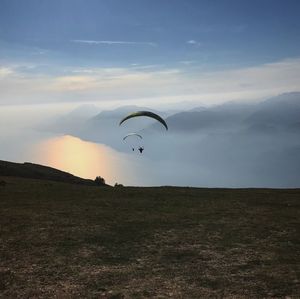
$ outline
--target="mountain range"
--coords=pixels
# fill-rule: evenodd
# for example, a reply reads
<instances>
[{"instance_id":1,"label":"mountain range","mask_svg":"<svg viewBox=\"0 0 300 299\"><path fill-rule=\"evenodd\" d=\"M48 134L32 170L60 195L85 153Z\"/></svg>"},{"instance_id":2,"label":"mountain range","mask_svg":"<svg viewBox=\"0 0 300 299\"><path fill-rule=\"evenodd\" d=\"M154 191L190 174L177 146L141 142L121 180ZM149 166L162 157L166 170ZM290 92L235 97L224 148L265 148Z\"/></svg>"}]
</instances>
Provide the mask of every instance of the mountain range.
<instances>
[{"instance_id":1,"label":"mountain range","mask_svg":"<svg viewBox=\"0 0 300 299\"><path fill-rule=\"evenodd\" d=\"M122 118L132 111L145 110L150 110L163 116L168 124L169 128L169 133L191 133L199 131L207 131L205 132L220 131L241 130L250 132L263 133L274 132L278 130L289 132L299 132L300 128L300 92L293 92L284 94L271 98L259 103L246 103L230 102L220 105L208 107L196 107L187 111L183 111L169 115L167 113L153 110L146 107L134 106L125 106L112 110L102 111L98 113L95 107L90 110L90 114L79 113L84 107L78 108L74 111L64 116L57 122L55 127L49 128L60 133L70 134L90 141L106 143L117 140L129 131L160 131L161 127L159 123L147 118L129 121L119 128L119 123ZM96 114L90 117L92 113Z\"/></svg>"}]
</instances>

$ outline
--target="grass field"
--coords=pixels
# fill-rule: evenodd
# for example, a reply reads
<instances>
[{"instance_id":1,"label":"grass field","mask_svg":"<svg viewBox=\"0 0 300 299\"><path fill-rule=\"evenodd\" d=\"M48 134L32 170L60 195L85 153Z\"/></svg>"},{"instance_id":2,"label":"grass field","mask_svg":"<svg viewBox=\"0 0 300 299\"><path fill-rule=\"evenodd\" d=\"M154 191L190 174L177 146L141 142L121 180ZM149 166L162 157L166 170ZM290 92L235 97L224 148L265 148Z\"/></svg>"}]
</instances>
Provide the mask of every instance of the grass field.
<instances>
[{"instance_id":1,"label":"grass field","mask_svg":"<svg viewBox=\"0 0 300 299\"><path fill-rule=\"evenodd\" d=\"M1 298L124 298L233 298L300 298L300 190L242 189L205 189L168 187L154 188L120 188L82 186L45 181L0 177L0 181L6 181L0 185L0 294Z\"/></svg>"}]
</instances>

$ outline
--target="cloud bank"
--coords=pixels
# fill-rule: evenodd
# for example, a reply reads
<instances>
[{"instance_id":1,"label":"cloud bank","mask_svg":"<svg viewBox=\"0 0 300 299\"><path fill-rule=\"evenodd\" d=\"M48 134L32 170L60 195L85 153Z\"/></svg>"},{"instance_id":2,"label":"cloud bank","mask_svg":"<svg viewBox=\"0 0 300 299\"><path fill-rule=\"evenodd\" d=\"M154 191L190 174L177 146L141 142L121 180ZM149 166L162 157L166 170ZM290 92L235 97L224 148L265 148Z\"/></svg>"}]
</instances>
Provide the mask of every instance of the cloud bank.
<instances>
[{"instance_id":1,"label":"cloud bank","mask_svg":"<svg viewBox=\"0 0 300 299\"><path fill-rule=\"evenodd\" d=\"M165 68L158 66L136 66L105 68L69 68L64 70L58 69L56 73L41 72L38 68L31 67L30 70L21 66L4 66L0 68L0 75L1 105L16 104L33 104L83 102L100 102L117 101L130 104L131 103L152 105L169 104L185 101L208 105L220 103L230 100L239 100L260 99L286 92L297 91L300 85L300 58L282 60L278 62L251 67L209 72L202 71L194 66L182 65L177 68Z\"/></svg>"},{"instance_id":2,"label":"cloud bank","mask_svg":"<svg viewBox=\"0 0 300 299\"><path fill-rule=\"evenodd\" d=\"M100 44L107 45L143 45L155 47L157 44L153 42L146 42L128 41L120 41L102 40L84 40L78 39L80 40L72 40L72 42L77 43L87 44L94 45L102 45Z\"/></svg>"}]
</instances>

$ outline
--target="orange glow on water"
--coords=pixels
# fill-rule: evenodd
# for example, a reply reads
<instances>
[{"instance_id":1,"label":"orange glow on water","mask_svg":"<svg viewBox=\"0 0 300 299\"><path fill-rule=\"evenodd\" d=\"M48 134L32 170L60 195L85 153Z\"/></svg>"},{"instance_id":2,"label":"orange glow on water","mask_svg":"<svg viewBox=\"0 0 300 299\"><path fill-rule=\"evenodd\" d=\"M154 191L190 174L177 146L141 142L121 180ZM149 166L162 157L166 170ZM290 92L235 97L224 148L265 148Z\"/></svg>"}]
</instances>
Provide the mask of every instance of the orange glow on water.
<instances>
[{"instance_id":1,"label":"orange glow on water","mask_svg":"<svg viewBox=\"0 0 300 299\"><path fill-rule=\"evenodd\" d=\"M104 145L83 141L81 139L66 135L49 139L38 144L35 148L35 159L37 163L50 166L73 174L80 177L93 179L97 176L103 177L107 183L112 184L116 182L130 184L130 173L128 173L128 161L126 161L126 155L118 152ZM126 175L124 172L126 168Z\"/></svg>"}]
</instances>

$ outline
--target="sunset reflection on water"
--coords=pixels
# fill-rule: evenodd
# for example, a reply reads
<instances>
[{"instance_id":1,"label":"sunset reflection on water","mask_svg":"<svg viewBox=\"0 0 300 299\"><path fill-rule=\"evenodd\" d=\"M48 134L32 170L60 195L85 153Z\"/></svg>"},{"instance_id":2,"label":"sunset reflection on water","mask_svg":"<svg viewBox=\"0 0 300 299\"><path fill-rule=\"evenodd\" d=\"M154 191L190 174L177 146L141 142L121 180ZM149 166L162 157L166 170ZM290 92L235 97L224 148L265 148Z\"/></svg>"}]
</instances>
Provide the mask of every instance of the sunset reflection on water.
<instances>
[{"instance_id":1,"label":"sunset reflection on water","mask_svg":"<svg viewBox=\"0 0 300 299\"><path fill-rule=\"evenodd\" d=\"M130 168L128 163L130 163L128 155L120 153L105 145L87 142L69 135L62 136L48 139L37 144L34 150L35 154L35 162L62 170L84 178L89 178L93 179L97 176L103 177L107 183L112 184L116 182L121 183L130 184L132 176L132 164Z\"/></svg>"}]
</instances>

